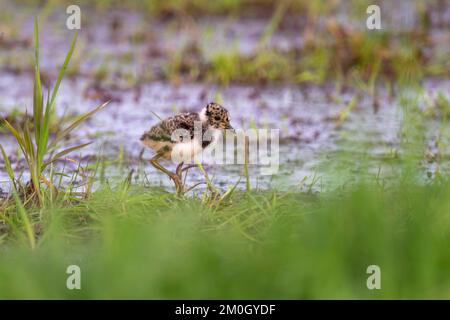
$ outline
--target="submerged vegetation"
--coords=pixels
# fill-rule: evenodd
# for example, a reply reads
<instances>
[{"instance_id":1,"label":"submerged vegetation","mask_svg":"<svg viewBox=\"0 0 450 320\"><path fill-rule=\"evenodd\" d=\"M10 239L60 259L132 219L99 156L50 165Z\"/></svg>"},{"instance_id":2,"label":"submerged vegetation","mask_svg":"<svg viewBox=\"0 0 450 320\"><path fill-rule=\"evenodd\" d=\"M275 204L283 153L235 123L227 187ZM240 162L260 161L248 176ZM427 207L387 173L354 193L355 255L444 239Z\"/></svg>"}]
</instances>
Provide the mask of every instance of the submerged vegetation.
<instances>
[{"instance_id":1,"label":"submerged vegetation","mask_svg":"<svg viewBox=\"0 0 450 320\"><path fill-rule=\"evenodd\" d=\"M210 299L357 298L450 298L450 255L448 249L450 233L448 161L450 98L445 91L426 95L420 84L423 79L449 78L449 58L431 33L430 10L439 11L440 1L413 2L418 9L418 20L413 29L370 32L338 20L339 1L198 0L130 1L126 6L175 29L175 33L187 26L193 31L189 39L176 46L155 46L159 35L150 31L147 23L122 33L121 17L114 15L114 8L124 8L118 1L102 0L92 7L97 15L111 12L112 43L132 42L137 51L107 50L101 54L101 63L91 63L99 57L88 53L86 37L75 52L75 36L53 87L51 72L40 65L39 31L36 21L34 39L28 39L7 28L0 42L0 70L33 78L33 105L29 113L10 109L0 123L0 169L7 173L10 189L0 189L0 298L206 298ZM126 168L128 174L117 179L105 178L106 165L97 160L84 165L78 158L68 158L69 153L83 149L88 143L62 147L72 132L103 108L104 104L70 119L58 116L58 93L63 76L87 79L82 94L87 100L120 101L120 93L132 87L137 100L144 82L162 81L177 85L193 82L223 86L249 84L256 89L249 94L257 96L261 85L278 87L281 83L296 86L305 91L314 86L333 86L330 97L340 108L336 115L327 119L335 129L336 148L324 152L321 171L284 190L262 189L252 184L248 164L220 196L212 177L206 190L180 197L159 187L156 180L147 184L136 182L134 168ZM382 102L395 101L401 112L398 139L379 152L376 167L368 159L373 145L355 142L352 138L359 126L348 126L366 98L371 99L374 116ZM209 31L199 30L194 18L225 16L230 19L265 17L267 22L251 50L245 52L231 45L227 50L209 50L201 41ZM297 29L302 36L302 42L284 48L273 42L279 31ZM82 271L82 290L66 290L66 270L69 265L79 265ZM368 290L366 284L370 264L380 266L382 274L382 290ZM39 1L40 14L47 17L71 1ZM23 66L20 51L35 51L34 66ZM252 129L260 115L241 110ZM364 2L350 1L354 11L365 14ZM317 185L329 180L338 181L330 188L321 189ZM65 172L65 162L75 163L75 171ZM118 146L118 161L122 164L124 153L123 146ZM20 0L18 6L34 6L35 2ZM9 155L5 143L15 145ZM380 91L390 98L379 101ZM18 170L13 162L25 164ZM242 180L246 188L236 188Z\"/></svg>"}]
</instances>

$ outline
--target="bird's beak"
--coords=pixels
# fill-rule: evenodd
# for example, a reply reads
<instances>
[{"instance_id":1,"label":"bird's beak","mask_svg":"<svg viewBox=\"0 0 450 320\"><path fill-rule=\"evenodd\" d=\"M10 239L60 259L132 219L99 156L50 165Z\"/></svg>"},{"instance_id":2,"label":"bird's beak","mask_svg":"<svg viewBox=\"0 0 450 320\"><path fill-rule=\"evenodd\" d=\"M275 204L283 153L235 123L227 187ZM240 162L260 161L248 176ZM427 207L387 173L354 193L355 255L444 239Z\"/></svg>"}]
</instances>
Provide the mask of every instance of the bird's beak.
<instances>
[{"instance_id":1,"label":"bird's beak","mask_svg":"<svg viewBox=\"0 0 450 320\"><path fill-rule=\"evenodd\" d=\"M236 134L236 132L234 128L230 125L228 125L228 127L226 129L231 131L233 134Z\"/></svg>"}]
</instances>

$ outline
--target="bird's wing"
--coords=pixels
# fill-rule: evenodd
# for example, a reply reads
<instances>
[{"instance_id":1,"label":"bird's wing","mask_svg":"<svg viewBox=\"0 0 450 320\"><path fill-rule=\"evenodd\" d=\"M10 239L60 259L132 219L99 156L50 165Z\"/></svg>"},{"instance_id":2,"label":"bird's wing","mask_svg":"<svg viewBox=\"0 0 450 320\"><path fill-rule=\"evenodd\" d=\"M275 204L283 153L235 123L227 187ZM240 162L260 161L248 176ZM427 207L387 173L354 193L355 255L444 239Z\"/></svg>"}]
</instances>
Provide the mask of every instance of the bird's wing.
<instances>
[{"instance_id":1,"label":"bird's wing","mask_svg":"<svg viewBox=\"0 0 450 320\"><path fill-rule=\"evenodd\" d=\"M198 113L182 113L173 117L173 121L172 122L175 129L183 129L188 131L191 139L194 139L195 123L200 121L200 117L199 117Z\"/></svg>"},{"instance_id":2,"label":"bird's wing","mask_svg":"<svg viewBox=\"0 0 450 320\"><path fill-rule=\"evenodd\" d=\"M175 141L172 138L172 133L177 129L183 129L188 130L191 136L191 140L194 136L195 122L200 120L198 113L182 113L166 119L160 122L154 126L148 131L144 133L141 139L143 141L148 139L156 141L166 141L179 142L179 140Z\"/></svg>"}]
</instances>

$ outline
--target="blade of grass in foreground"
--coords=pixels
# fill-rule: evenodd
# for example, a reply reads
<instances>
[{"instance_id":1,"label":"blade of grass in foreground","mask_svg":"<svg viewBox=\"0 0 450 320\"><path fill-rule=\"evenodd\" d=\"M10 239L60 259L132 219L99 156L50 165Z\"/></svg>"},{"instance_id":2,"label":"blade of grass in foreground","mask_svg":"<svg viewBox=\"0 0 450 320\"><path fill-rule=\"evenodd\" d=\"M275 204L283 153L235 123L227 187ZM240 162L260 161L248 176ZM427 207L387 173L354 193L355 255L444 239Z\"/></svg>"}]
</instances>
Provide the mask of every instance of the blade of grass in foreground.
<instances>
[{"instance_id":1,"label":"blade of grass in foreground","mask_svg":"<svg viewBox=\"0 0 450 320\"><path fill-rule=\"evenodd\" d=\"M81 124L85 122L85 121L108 105L109 101L98 106L92 110L78 117L78 119L73 122L73 123L56 135L55 139L50 143L49 148L50 149L52 149L56 147L58 142L59 142L65 138L76 128Z\"/></svg>"},{"instance_id":2,"label":"blade of grass in foreground","mask_svg":"<svg viewBox=\"0 0 450 320\"><path fill-rule=\"evenodd\" d=\"M15 188L15 187L14 178L15 180L14 172L10 163L9 158L6 154L6 153L2 145L0 143L0 150L2 154L4 161L5 165L5 169L11 182L13 187Z\"/></svg>"},{"instance_id":3,"label":"blade of grass in foreground","mask_svg":"<svg viewBox=\"0 0 450 320\"><path fill-rule=\"evenodd\" d=\"M12 192L17 208L18 212L23 223L30 247L34 249L36 245L36 241L34 232L30 221L27 213L17 193L16 186L15 188L14 173L10 161L2 145L0 145L0 150L2 154L4 160L5 166L6 171L11 181L12 188Z\"/></svg>"},{"instance_id":4,"label":"blade of grass in foreground","mask_svg":"<svg viewBox=\"0 0 450 320\"><path fill-rule=\"evenodd\" d=\"M38 19L36 16L34 25L35 55L35 71L33 93L33 108L34 128L26 121L23 127L14 128L8 121L4 120L5 126L15 138L19 147L20 147L26 160L30 174L33 196L37 196L41 207L44 205L44 190L41 189L41 181L45 181L47 185L52 185L50 181L43 176L44 171L48 165L69 153L87 146L89 144L81 144L61 151L52 156L53 152L57 151L58 142L67 137L69 133L94 114L104 108L108 103L104 103L91 111L82 115L67 128L58 133L53 141L49 145L49 135L50 119L55 107L56 100L60 85L74 51L78 34L76 33L72 40L71 45L60 70L53 91L48 89L47 99L45 103L42 88L39 60L39 32Z\"/></svg>"},{"instance_id":5,"label":"blade of grass in foreground","mask_svg":"<svg viewBox=\"0 0 450 320\"><path fill-rule=\"evenodd\" d=\"M33 89L34 96L33 97L33 112L35 127L35 133L36 141L40 141L41 127L42 122L43 104L42 87L41 82L39 60L39 33L38 20L36 16L34 26L35 48L35 77Z\"/></svg>"},{"instance_id":6,"label":"blade of grass in foreground","mask_svg":"<svg viewBox=\"0 0 450 320\"><path fill-rule=\"evenodd\" d=\"M53 110L61 82L67 69L67 67L73 54L77 40L78 34L76 32L72 40L71 46L68 52L61 68L50 99L50 89L48 94L44 117L43 118L42 130L38 136L36 136L37 147L39 151L38 156L39 163L42 165L44 157L47 151L48 146L49 132L49 127L51 112ZM38 26L36 17L35 23L36 41L36 69L39 73L39 58L38 54L39 50ZM37 76L37 82L40 83L39 77L41 76Z\"/></svg>"},{"instance_id":7,"label":"blade of grass in foreground","mask_svg":"<svg viewBox=\"0 0 450 320\"><path fill-rule=\"evenodd\" d=\"M34 232L26 210L20 199L20 198L14 188L13 191L13 196L15 200L17 208L24 225L25 230L29 243L31 249L35 249L36 245L36 240Z\"/></svg>"},{"instance_id":8,"label":"blade of grass in foreground","mask_svg":"<svg viewBox=\"0 0 450 320\"><path fill-rule=\"evenodd\" d=\"M88 142L88 143L78 145L64 150L58 153L54 156L53 155L52 159L47 162L43 164L43 169L44 169L49 165L54 162L66 155L74 151L85 147L91 144L92 144L92 142Z\"/></svg>"},{"instance_id":9,"label":"blade of grass in foreground","mask_svg":"<svg viewBox=\"0 0 450 320\"><path fill-rule=\"evenodd\" d=\"M51 98L49 106L50 106L50 109L53 108L55 101L59 88L61 82L67 69L67 67L73 53L77 41L78 33L75 33L75 34L72 41L71 46L63 64L57 79Z\"/></svg>"},{"instance_id":10,"label":"blade of grass in foreground","mask_svg":"<svg viewBox=\"0 0 450 320\"><path fill-rule=\"evenodd\" d=\"M199 168L203 174L205 178L207 185L210 189L212 191L216 193L219 193L217 189L213 184L208 175L202 164L199 160L197 160L197 164Z\"/></svg>"}]
</instances>

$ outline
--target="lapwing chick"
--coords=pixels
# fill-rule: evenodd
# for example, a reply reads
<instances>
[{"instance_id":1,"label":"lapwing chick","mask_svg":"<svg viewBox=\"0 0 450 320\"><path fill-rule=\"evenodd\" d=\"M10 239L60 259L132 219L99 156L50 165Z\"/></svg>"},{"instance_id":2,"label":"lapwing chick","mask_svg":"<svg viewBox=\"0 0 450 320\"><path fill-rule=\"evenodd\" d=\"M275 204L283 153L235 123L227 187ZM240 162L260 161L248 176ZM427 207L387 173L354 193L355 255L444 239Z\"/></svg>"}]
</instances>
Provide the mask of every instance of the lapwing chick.
<instances>
[{"instance_id":1,"label":"lapwing chick","mask_svg":"<svg viewBox=\"0 0 450 320\"><path fill-rule=\"evenodd\" d=\"M144 133L140 139L144 145L154 150L157 154L149 161L154 167L167 175L173 180L178 195L183 194L182 172L196 165L191 164L183 168L184 163L184 159L191 159L213 143L214 143L221 131L226 130L234 130L230 123L229 113L224 107L217 103L210 103L198 113L180 113L176 115L165 119L161 121ZM169 160L177 164L176 172L171 172L159 163L160 159L164 159ZM205 140L204 136L207 131L213 134L211 138ZM184 138L178 135L178 132L185 132ZM175 155L184 154L181 159ZM198 134L200 130L201 134Z\"/></svg>"}]
</instances>

